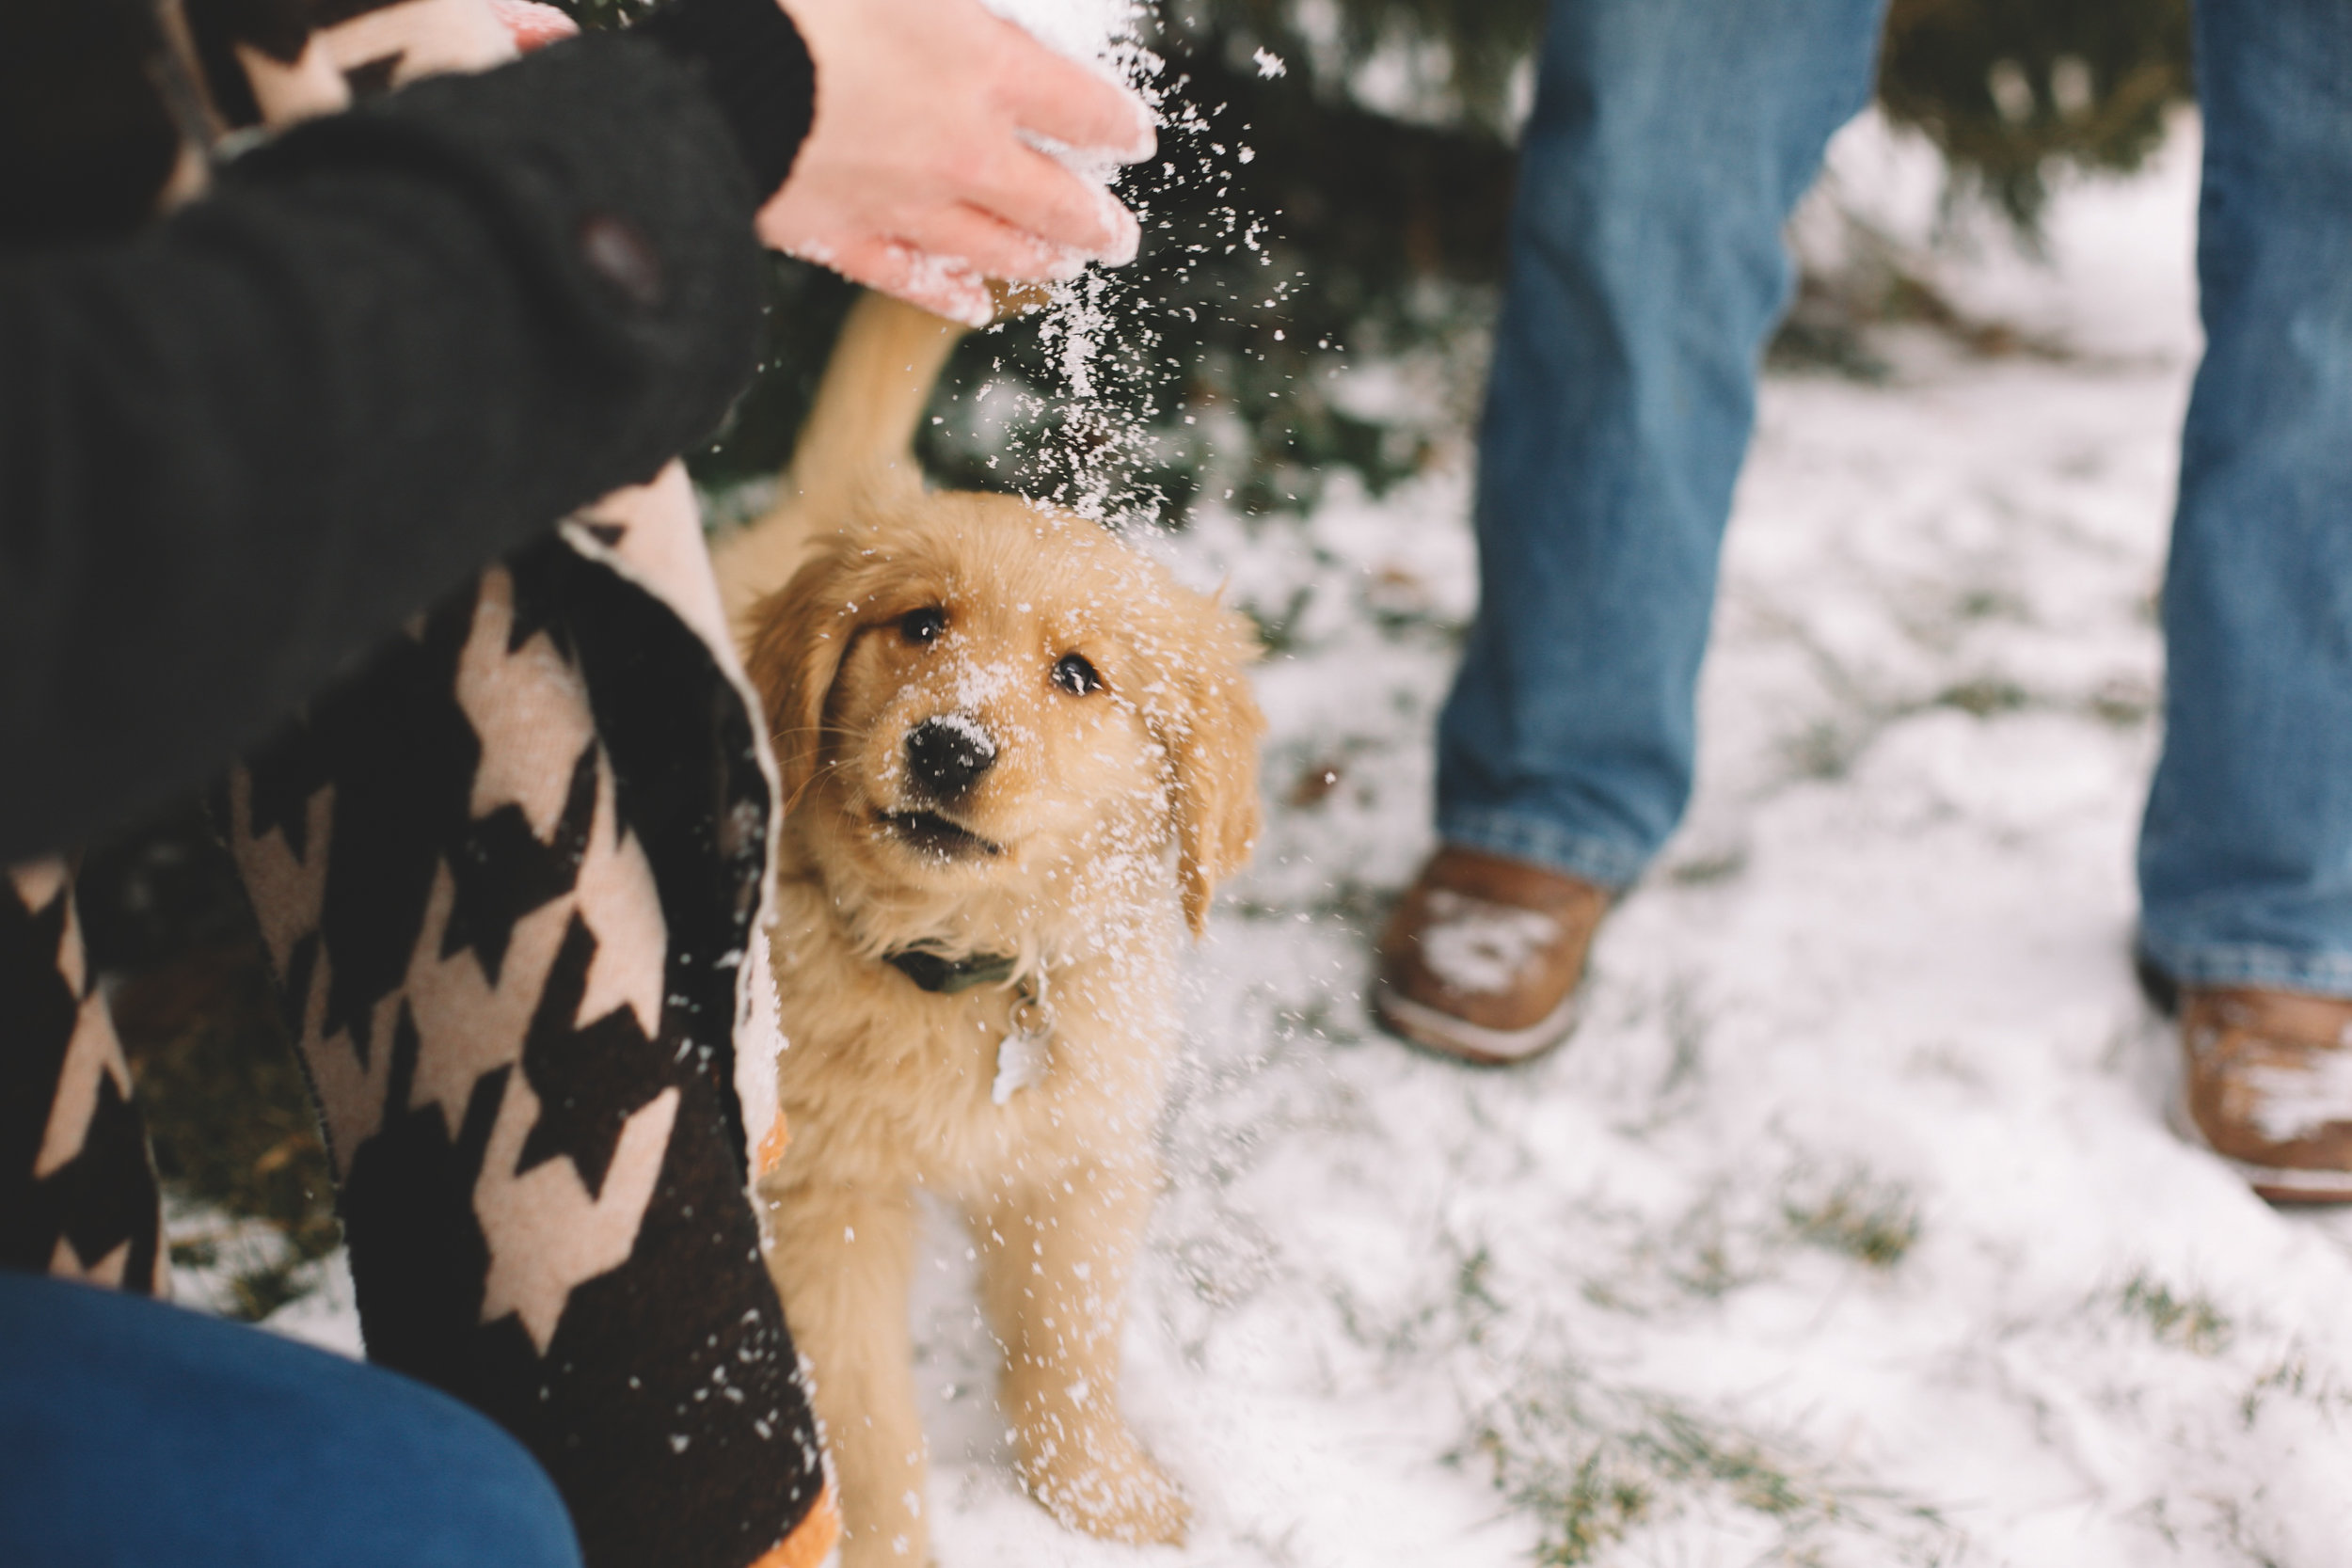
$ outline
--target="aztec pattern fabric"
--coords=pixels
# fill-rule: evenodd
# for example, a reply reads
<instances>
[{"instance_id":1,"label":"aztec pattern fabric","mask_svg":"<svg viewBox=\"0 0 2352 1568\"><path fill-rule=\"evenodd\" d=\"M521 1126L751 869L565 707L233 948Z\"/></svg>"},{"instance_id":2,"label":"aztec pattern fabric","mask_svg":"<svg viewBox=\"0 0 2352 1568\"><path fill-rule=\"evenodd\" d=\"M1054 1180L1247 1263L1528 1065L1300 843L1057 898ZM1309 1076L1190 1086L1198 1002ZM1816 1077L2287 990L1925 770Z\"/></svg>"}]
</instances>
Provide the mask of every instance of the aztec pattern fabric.
<instances>
[{"instance_id":1,"label":"aztec pattern fabric","mask_svg":"<svg viewBox=\"0 0 2352 1568\"><path fill-rule=\"evenodd\" d=\"M745 1196L754 1131L742 1126L734 1037L758 1038L764 958L757 942L771 796L757 733L727 661L671 607L691 600L715 632L716 605L682 473L610 499L441 608L232 776L221 807L326 1125L370 1356L448 1389L497 1418L539 1455L573 1510L591 1564L724 1565L814 1560L833 1533L814 1423Z\"/></svg>"},{"instance_id":2,"label":"aztec pattern fabric","mask_svg":"<svg viewBox=\"0 0 2352 1568\"><path fill-rule=\"evenodd\" d=\"M161 1245L159 1193L142 1123L131 1098L131 1078L106 1004L87 965L68 864L54 859L0 872L0 1266L54 1274L151 1295L167 1293L168 1269Z\"/></svg>"},{"instance_id":3,"label":"aztec pattern fabric","mask_svg":"<svg viewBox=\"0 0 2352 1568\"><path fill-rule=\"evenodd\" d=\"M546 1465L571 1510L591 1568L803 1568L822 1559L838 1534L817 1429L745 1193L776 1104L769 1061L738 1061L735 1037L775 1042L763 938L774 775L718 603L690 485L675 463L653 484L609 498L440 610L239 770L217 811L254 903L325 1123L370 1358L439 1386L501 1421ZM324 112L432 71L496 64L513 46L485 0L321 1L322 26L302 46L236 49L269 124Z\"/></svg>"},{"instance_id":4,"label":"aztec pattern fabric","mask_svg":"<svg viewBox=\"0 0 2352 1568\"><path fill-rule=\"evenodd\" d=\"M546 1465L572 1511L590 1568L816 1568L839 1534L815 1420L763 1255L748 1181L776 1150L773 996L763 936L774 773L722 614L685 472L674 463L651 485L609 497L434 610L258 752L219 789L215 811L246 880L325 1124L370 1358L438 1386L505 1424ZM0 874L0 1260L154 1290L165 1278L154 1180L119 1045L82 954L66 870L55 862ZM436 71L490 66L514 51L490 0L185 0L195 69L176 81L180 126L194 95L210 125L283 124Z\"/></svg>"}]
</instances>

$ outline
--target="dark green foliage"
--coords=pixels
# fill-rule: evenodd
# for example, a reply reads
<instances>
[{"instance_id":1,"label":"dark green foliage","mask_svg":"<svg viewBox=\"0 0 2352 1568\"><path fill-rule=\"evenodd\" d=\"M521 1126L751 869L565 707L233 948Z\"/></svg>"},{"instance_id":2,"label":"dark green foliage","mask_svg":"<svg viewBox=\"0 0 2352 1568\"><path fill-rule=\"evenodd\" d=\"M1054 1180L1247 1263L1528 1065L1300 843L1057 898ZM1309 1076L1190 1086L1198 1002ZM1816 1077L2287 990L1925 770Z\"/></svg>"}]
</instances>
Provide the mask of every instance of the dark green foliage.
<instances>
[{"instance_id":1,"label":"dark green foliage","mask_svg":"<svg viewBox=\"0 0 2352 1568\"><path fill-rule=\"evenodd\" d=\"M1960 186L1979 189L2031 236L2046 197L2045 175L2053 165L2126 171L2136 168L2163 136L2165 111L2191 90L2188 0L1896 0L1888 19L1880 82L1880 101L1892 120L1919 128L1943 150Z\"/></svg>"},{"instance_id":2,"label":"dark green foliage","mask_svg":"<svg viewBox=\"0 0 2352 1568\"><path fill-rule=\"evenodd\" d=\"M331 1174L295 1053L278 1018L261 941L228 857L193 804L90 852L76 883L91 960L109 982L111 1004L167 1195L209 1210L196 1227L174 1227L173 1262L212 1271L221 1282L227 1310L258 1320L298 1292L303 1267L339 1244Z\"/></svg>"},{"instance_id":3,"label":"dark green foliage","mask_svg":"<svg viewBox=\"0 0 2352 1568\"><path fill-rule=\"evenodd\" d=\"M258 1321L301 1291L303 1267L340 1245L331 1172L294 1053L278 1026L264 959L257 947L200 950L122 987L117 1014L127 1036L159 1170L169 1193L207 1205L215 1213L196 1227L174 1227L173 1262L217 1271L232 1315ZM234 1221L261 1221L278 1236L241 1234Z\"/></svg>"},{"instance_id":4,"label":"dark green foliage","mask_svg":"<svg viewBox=\"0 0 2352 1568\"><path fill-rule=\"evenodd\" d=\"M1506 130L1510 80L1531 55L1543 30L1546 0L1342 0L1336 8L1337 37L1317 39L1302 28L1301 8L1288 0L1182 0L1170 8L1180 33L1198 38L1223 36L1245 41L1239 58L1263 46L1284 59L1315 95L1330 100L1347 94L1349 74L1382 48L1435 46L1443 53L1437 74L1459 117Z\"/></svg>"},{"instance_id":5,"label":"dark green foliage","mask_svg":"<svg viewBox=\"0 0 2352 1568\"><path fill-rule=\"evenodd\" d=\"M1892 120L1923 130L1947 154L1961 190L1985 194L2030 235L2046 194L2044 176L2052 163L2123 172L2135 168L2162 136L2164 110L2190 93L2189 0L1892 0L1884 29L1880 101ZM1500 126L1507 111L1507 85L1541 33L1544 0L1338 0L1336 40L1309 40L1297 26L1301 9L1290 0L1189 0L1208 19L1189 24L1192 33L1250 35L1292 59L1312 61L1320 73L1312 87L1327 100L1345 90L1343 77L1383 46L1416 41L1441 53L1455 118Z\"/></svg>"},{"instance_id":6,"label":"dark green foliage","mask_svg":"<svg viewBox=\"0 0 2352 1568\"><path fill-rule=\"evenodd\" d=\"M1152 44L1166 63L1157 82L1172 111L1159 160L1126 176L1121 192L1146 215L1146 251L1136 265L1089 283L1098 351L1087 397L1077 399L1060 363L1067 310L1011 324L966 341L944 381L922 455L942 483L990 484L1178 524L1196 495L1253 515L1308 505L1330 472L1349 469L1375 491L1418 470L1438 437L1468 418L1475 366L1455 366L1448 405L1369 418L1335 403L1327 374L1342 364L1457 352L1488 319L1501 271L1515 167L1508 123L1512 82L1540 35L1543 0L1341 0L1319 34L1305 29L1294 0L1173 0ZM1893 0L1881 81L1886 112L1933 138L1953 163L1953 195L1982 194L2033 238L2051 163L2129 169L2161 136L2164 111L2187 90L2185 0ZM698 479L719 487L773 473L783 463L850 291L816 268L778 261L763 374L713 447L692 458ZM1417 52L1430 88L1406 119L1367 109L1352 88L1364 64L1381 50ZM1869 373L1841 309L1826 327L1802 319L1781 357ZM573 0L591 22L638 8L636 0ZM1284 62L1270 77L1253 62L1263 49Z\"/></svg>"},{"instance_id":7,"label":"dark green foliage","mask_svg":"<svg viewBox=\"0 0 2352 1568\"><path fill-rule=\"evenodd\" d=\"M1166 87L1198 117L1164 132L1161 158L1129 174L1121 189L1144 217L1148 244L1137 264L1101 279L1111 361L1088 417L1098 433L1124 436L1123 445L1065 445L1052 438L1067 391L1036 323L1019 323L969 343L951 371L941 406L948 413L929 455L946 481L1008 483L1032 493L1121 491L1118 475L1084 472L1087 464L1125 464L1130 493L1174 521L1196 488L1250 514L1308 503L1331 467L1351 468L1376 490L1416 469L1424 455L1418 442L1335 405L1326 373L1344 361L1418 348L1479 325L1481 299L1459 286L1491 281L1499 268L1513 165L1504 145L1482 130L1414 126L1307 94L1286 77L1264 78L1232 39L1169 37ZM1010 439L1019 462L987 470L991 449L953 409L1001 366L1039 398L1041 424Z\"/></svg>"},{"instance_id":8,"label":"dark green foliage","mask_svg":"<svg viewBox=\"0 0 2352 1568\"><path fill-rule=\"evenodd\" d=\"M1089 279L1083 317L1095 324L1091 395L1074 400L1062 363L1067 308L968 339L944 378L922 455L942 483L1010 488L1178 522L1196 492L1253 514L1309 503L1327 471L1349 468L1376 490L1416 470L1428 455L1422 425L1446 425L1439 409L1406 426L1358 418L1333 403L1325 373L1343 362L1458 340L1483 321L1489 285L1499 277L1514 163L1506 143L1486 126L1410 124L1311 90L1297 74L1266 78L1250 62L1259 34L1216 30L1195 35L1172 28L1156 41L1167 62L1159 81L1181 117L1163 133L1160 157L1126 174L1120 190L1144 217L1146 246L1136 265ZM762 374L713 447L691 459L698 480L718 487L774 473L784 461L850 291L820 269L777 261Z\"/></svg>"}]
</instances>

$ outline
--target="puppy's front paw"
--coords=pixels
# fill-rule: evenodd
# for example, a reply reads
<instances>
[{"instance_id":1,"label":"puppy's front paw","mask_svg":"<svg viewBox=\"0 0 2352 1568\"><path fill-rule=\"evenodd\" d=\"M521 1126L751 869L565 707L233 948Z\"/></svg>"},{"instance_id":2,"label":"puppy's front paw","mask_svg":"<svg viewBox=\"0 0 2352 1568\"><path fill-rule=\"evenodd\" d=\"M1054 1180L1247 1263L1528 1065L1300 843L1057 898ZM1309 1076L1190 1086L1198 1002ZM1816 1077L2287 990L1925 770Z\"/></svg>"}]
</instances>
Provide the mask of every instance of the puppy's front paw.
<instances>
[{"instance_id":1,"label":"puppy's front paw","mask_svg":"<svg viewBox=\"0 0 2352 1568\"><path fill-rule=\"evenodd\" d=\"M1183 1544L1191 1513L1178 1488L1121 1424L1091 1423L1082 1431L1039 1434L1024 1446L1028 1452L1021 1466L1022 1478L1035 1497L1064 1525L1098 1537L1136 1544Z\"/></svg>"}]
</instances>

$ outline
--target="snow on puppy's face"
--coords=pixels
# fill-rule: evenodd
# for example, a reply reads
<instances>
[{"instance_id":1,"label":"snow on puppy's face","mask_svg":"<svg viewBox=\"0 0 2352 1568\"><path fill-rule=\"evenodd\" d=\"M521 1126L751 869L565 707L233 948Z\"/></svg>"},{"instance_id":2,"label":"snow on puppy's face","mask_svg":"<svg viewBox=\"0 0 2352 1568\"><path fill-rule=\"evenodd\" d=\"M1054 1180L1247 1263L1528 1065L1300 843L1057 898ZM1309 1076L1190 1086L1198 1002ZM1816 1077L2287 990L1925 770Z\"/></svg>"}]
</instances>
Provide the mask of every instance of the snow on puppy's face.
<instances>
[{"instance_id":1,"label":"snow on puppy's face","mask_svg":"<svg viewBox=\"0 0 2352 1568\"><path fill-rule=\"evenodd\" d=\"M765 696L790 813L837 895L859 905L854 921L875 939L931 938L950 909L976 896L1007 895L1034 911L1134 901L1166 886L1171 847L1186 915L1198 929L1215 884L1244 860L1257 825L1253 742L1262 723L1241 672L1255 649L1247 622L1175 583L1163 569L1088 522L1011 498L962 494L915 496L868 510L755 611L750 670Z\"/></svg>"}]
</instances>

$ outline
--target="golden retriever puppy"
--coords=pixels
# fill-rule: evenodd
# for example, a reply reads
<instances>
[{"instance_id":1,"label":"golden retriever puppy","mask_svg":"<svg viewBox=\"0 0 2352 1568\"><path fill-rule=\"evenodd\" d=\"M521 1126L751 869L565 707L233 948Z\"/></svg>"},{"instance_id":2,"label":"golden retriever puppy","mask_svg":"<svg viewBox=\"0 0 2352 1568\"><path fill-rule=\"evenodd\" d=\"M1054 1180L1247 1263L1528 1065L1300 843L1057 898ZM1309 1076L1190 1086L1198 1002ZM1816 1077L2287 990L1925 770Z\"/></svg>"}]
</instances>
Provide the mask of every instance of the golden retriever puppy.
<instances>
[{"instance_id":1,"label":"golden retriever puppy","mask_svg":"<svg viewBox=\"0 0 2352 1568\"><path fill-rule=\"evenodd\" d=\"M928 1560L925 1447L914 1389L907 1310L920 1189L961 1211L981 1259L984 1302L1005 1353L1001 1395L1025 1485L1060 1520L1099 1536L1140 1543L1182 1540L1186 1506L1123 1422L1118 1400L1122 1288L1158 1182L1153 1138L1177 1037L1176 967L1184 929L1200 930L1216 884L1244 862L1259 824L1254 747L1263 723L1245 681L1256 641L1245 619L1178 585L1165 570L1088 521L1007 496L927 493L914 476L908 442L953 330L904 306L868 295L837 348L779 515L758 526L722 561L739 606L746 574L798 565L742 619L747 665L767 706L787 796L773 958L787 1038L778 1076L789 1142L760 1185L773 1219L773 1269L837 1466L849 1566Z\"/></svg>"}]
</instances>

